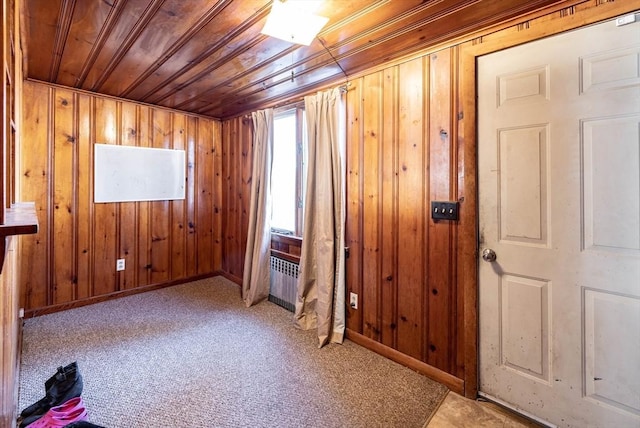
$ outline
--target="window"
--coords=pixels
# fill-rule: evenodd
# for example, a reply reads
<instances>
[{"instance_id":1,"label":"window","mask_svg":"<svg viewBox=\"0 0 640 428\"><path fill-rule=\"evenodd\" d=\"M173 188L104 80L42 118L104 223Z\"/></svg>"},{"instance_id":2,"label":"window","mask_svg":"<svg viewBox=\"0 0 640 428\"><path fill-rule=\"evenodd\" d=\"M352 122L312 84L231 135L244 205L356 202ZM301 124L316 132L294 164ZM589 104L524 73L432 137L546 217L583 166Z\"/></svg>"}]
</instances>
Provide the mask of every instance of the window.
<instances>
[{"instance_id":1,"label":"window","mask_svg":"<svg viewBox=\"0 0 640 428\"><path fill-rule=\"evenodd\" d=\"M274 118L274 134L273 157L271 181L272 205L271 227L274 232L301 237L302 227L305 183L303 178L307 175L305 169L306 161L306 133L303 107L296 107L276 114Z\"/></svg>"}]
</instances>

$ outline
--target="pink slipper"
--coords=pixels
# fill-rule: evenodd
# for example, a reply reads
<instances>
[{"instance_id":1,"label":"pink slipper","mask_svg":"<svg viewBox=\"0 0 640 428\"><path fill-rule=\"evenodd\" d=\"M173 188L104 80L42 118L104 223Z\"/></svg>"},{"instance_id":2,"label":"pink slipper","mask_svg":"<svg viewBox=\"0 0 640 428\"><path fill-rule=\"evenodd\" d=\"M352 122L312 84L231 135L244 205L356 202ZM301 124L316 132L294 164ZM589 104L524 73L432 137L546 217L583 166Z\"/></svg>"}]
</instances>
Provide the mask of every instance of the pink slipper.
<instances>
[{"instance_id":1,"label":"pink slipper","mask_svg":"<svg viewBox=\"0 0 640 428\"><path fill-rule=\"evenodd\" d=\"M27 428L54 428L63 427L74 422L83 421L87 419L87 413L81 398L79 396L71 399L59 406L52 407L44 416L26 427Z\"/></svg>"}]
</instances>

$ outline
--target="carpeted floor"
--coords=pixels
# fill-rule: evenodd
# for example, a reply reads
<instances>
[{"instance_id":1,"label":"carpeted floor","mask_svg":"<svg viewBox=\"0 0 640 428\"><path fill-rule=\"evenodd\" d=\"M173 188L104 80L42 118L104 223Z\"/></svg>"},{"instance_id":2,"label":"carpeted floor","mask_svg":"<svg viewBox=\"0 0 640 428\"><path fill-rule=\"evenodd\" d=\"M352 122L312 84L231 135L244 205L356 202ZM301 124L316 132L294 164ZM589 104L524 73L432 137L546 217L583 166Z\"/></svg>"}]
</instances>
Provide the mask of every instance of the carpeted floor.
<instances>
[{"instance_id":1,"label":"carpeted floor","mask_svg":"<svg viewBox=\"0 0 640 428\"><path fill-rule=\"evenodd\" d=\"M318 349L315 332L298 330L293 326L291 313L267 301L247 309L240 298L238 286L221 277L203 280L26 320L20 376L19 411L44 395L44 383L59 366L77 361L84 380L83 396L91 422L111 428L157 427L422 427L447 392L446 387L348 341Z\"/></svg>"}]
</instances>

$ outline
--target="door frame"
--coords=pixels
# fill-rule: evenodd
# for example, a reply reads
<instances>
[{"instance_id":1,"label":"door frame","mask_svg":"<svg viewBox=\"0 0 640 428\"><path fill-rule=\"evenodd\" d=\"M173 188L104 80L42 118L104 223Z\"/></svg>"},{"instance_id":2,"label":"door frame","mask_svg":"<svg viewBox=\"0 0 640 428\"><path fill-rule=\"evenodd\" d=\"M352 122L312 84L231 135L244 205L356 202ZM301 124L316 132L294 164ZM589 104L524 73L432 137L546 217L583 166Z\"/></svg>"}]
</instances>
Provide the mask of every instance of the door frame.
<instances>
[{"instance_id":1,"label":"door frame","mask_svg":"<svg viewBox=\"0 0 640 428\"><path fill-rule=\"evenodd\" d=\"M461 209L459 228L459 243L458 254L459 260L458 279L463 294L464 332L463 350L464 360L464 396L473 399L477 398L479 390L479 305L478 297L479 283L478 273L479 253L479 217L477 152L479 147L478 141L477 110L477 76L476 61L477 57L614 18L632 11L640 10L640 0L633 0L625 2L601 2L604 0L590 0L579 4L567 5L565 9L557 10L530 20L519 21L517 25L459 45L459 76L457 92L460 97L460 111L458 123L458 140L459 162L458 187L464 197L464 203L469 209Z\"/></svg>"}]
</instances>

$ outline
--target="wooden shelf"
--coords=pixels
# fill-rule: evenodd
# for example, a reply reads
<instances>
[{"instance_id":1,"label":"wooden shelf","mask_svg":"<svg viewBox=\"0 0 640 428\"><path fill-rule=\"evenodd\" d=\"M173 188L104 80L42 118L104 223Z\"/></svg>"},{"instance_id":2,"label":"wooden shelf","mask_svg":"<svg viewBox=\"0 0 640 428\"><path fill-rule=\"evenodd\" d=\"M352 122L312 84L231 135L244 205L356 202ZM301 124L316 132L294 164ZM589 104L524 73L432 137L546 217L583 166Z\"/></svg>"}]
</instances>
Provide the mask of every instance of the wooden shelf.
<instances>
[{"instance_id":1,"label":"wooden shelf","mask_svg":"<svg viewBox=\"0 0 640 428\"><path fill-rule=\"evenodd\" d=\"M0 225L0 274L4 264L4 260L6 252L6 237L17 235L34 234L38 232L38 220L35 208L35 204L31 202L13 204L10 208L5 210L5 223Z\"/></svg>"},{"instance_id":2,"label":"wooden shelf","mask_svg":"<svg viewBox=\"0 0 640 428\"><path fill-rule=\"evenodd\" d=\"M5 237L13 235L32 234L37 233L38 229L38 220L35 208L35 204L32 202L26 202L24 203L17 203L12 205L11 208L5 210L5 223L0 226L0 237Z\"/></svg>"}]
</instances>

